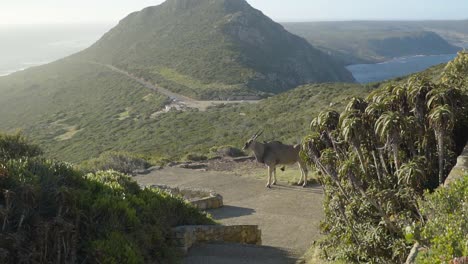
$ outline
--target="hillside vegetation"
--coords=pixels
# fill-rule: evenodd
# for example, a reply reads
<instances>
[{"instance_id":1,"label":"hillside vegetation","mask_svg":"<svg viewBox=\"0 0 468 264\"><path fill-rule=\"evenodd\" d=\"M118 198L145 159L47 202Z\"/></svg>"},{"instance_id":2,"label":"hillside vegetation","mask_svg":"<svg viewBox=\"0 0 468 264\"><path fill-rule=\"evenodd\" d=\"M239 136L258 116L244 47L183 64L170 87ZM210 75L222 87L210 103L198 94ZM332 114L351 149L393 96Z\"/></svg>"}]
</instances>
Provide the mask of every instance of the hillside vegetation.
<instances>
[{"instance_id":1,"label":"hillside vegetation","mask_svg":"<svg viewBox=\"0 0 468 264\"><path fill-rule=\"evenodd\" d=\"M180 257L170 236L171 227L182 225L201 224L215 224L212 220L192 206L182 200L152 189L142 189L128 176L112 171L85 174L73 168L70 164L41 158L37 156L40 152L38 147L30 144L20 135L10 135L0 134L0 217L1 226L0 243L0 262L5 264L14 263L176 263Z\"/></svg>"},{"instance_id":2,"label":"hillside vegetation","mask_svg":"<svg viewBox=\"0 0 468 264\"><path fill-rule=\"evenodd\" d=\"M448 191L441 191L437 194L425 196L430 201L426 203L423 195L426 190L431 191L443 183L468 139L467 132L468 126L468 53L459 53L458 57L446 66L440 78L434 79L422 73L398 83L391 83L371 93L366 99L352 97L343 112L331 111L322 112L311 123L312 133L304 139L302 156L321 173L320 182L324 185L325 195L324 203L325 213L322 229L327 235L321 245L323 254L327 259L359 263L404 263L407 256L415 241L430 249L421 258L424 263L446 263L456 257L463 257L466 252L466 235L468 231L463 209L467 199L466 181ZM460 199L444 196L454 203L450 209L443 206L450 204L442 195L451 193Z\"/></svg>"},{"instance_id":3,"label":"hillside vegetation","mask_svg":"<svg viewBox=\"0 0 468 264\"><path fill-rule=\"evenodd\" d=\"M84 159L97 154L106 149L105 145L113 141L115 131L124 129L131 130L133 125L139 120L148 119L154 113L160 110L168 102L168 98L155 93L138 83L125 76L111 71L105 67L88 63L66 60L62 60L51 64L30 69L0 78L0 129L10 131L18 129L22 129L39 143L54 147L55 158L68 152L70 158L77 151L75 158ZM95 146L86 152L84 157L76 150L92 142ZM81 141L74 141L78 136Z\"/></svg>"},{"instance_id":4,"label":"hillside vegetation","mask_svg":"<svg viewBox=\"0 0 468 264\"><path fill-rule=\"evenodd\" d=\"M91 47L76 56L80 58L114 65L160 84L173 91L196 98L209 99L228 98L253 95L262 96L266 94L282 92L306 83L340 81L353 81L352 75L341 65L319 50L312 47L307 41L288 32L280 25L253 8L244 0L168 0L161 5L147 8L129 15Z\"/></svg>"},{"instance_id":5,"label":"hillside vegetation","mask_svg":"<svg viewBox=\"0 0 468 264\"><path fill-rule=\"evenodd\" d=\"M387 60L397 57L420 55L429 55L454 54L462 48L454 45L465 46L468 42L468 32L461 30L462 21L453 21L453 23L447 24L436 21L432 23L418 22L368 21L353 21L351 22L317 22L295 23L284 23L285 28L293 33L305 38L313 45L343 62L347 64L373 63ZM458 35L459 39L454 39L454 35ZM444 34L443 38L438 34Z\"/></svg>"},{"instance_id":6,"label":"hillside vegetation","mask_svg":"<svg viewBox=\"0 0 468 264\"><path fill-rule=\"evenodd\" d=\"M261 129L265 129L264 140L279 140L289 143L299 143L302 135L307 134L309 124L315 115L326 109L342 110L346 99L355 96L365 96L381 84L364 86L357 84L314 84L302 86L288 92L263 100L256 104L222 105L210 108L203 112L194 109L186 111L172 111L164 114L154 115L167 99L141 86L127 77L110 71L105 67L82 62L78 64L70 59L48 65L55 76L65 80L65 76L70 76L69 81L62 82L57 79L49 79L42 75L47 68L38 67L0 79L0 91L5 91L0 99L1 118L0 129L10 131L21 129L35 142L41 145L48 157L74 162L80 162L96 158L105 152L114 151L122 151L144 155L155 162L162 159L180 159L189 154L210 154L210 149L219 146L232 145L240 147L249 136ZM442 65L425 71L427 75L437 77L443 69ZM31 96L31 86L37 88ZM98 75L99 82L93 82ZM17 87L14 89L5 89L5 87ZM45 82L42 86L36 85Z\"/></svg>"},{"instance_id":7,"label":"hillside vegetation","mask_svg":"<svg viewBox=\"0 0 468 264\"><path fill-rule=\"evenodd\" d=\"M256 104L220 105L201 113L197 110L175 111L152 117L161 99L156 95L121 76L114 76L120 81L113 86L106 84L107 80L114 83L114 79L106 79L114 74L103 69L86 66L76 69L76 73L84 71L90 74L89 79L102 75L103 85L97 86L91 82L86 84L87 75L83 75L83 80L76 83L75 89L65 90L63 94L48 96L40 95L29 97L30 89L15 89L0 98L0 117L4 122L0 123L0 129L11 130L22 128L31 139L42 146L47 156L74 162L78 162L94 158L107 151L125 151L168 158L181 158L190 153L208 153L211 147L232 144L240 147L249 136L261 128L265 129L265 139L274 139L292 143L299 143L302 135L306 133L309 122L316 113L333 105L332 109L343 109L342 101L349 97L366 95L374 87L355 84L326 84L306 85L285 93L263 100ZM0 91L2 80L9 83L22 81L26 73L19 73L0 80ZM27 87L42 80L42 76L26 79ZM60 88L59 83L51 82L51 87ZM61 103L54 104L59 96ZM64 70L67 64L60 64ZM67 97L68 93L73 96Z\"/></svg>"}]
</instances>

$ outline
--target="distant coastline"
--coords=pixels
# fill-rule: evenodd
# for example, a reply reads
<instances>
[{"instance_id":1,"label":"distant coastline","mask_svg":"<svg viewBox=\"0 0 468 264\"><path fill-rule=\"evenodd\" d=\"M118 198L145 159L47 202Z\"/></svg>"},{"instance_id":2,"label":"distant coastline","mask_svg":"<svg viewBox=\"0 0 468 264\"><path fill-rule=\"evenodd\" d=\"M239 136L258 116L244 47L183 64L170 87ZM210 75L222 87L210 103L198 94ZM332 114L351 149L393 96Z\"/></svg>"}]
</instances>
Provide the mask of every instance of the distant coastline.
<instances>
[{"instance_id":1,"label":"distant coastline","mask_svg":"<svg viewBox=\"0 0 468 264\"><path fill-rule=\"evenodd\" d=\"M2 25L0 28L0 35L3 39L0 43L0 77L9 75L16 72L24 70L28 68L45 64L65 57L80 51L88 47L98 40L103 34L109 30L112 26L107 24L78 24L74 25L16 25L7 27Z\"/></svg>"},{"instance_id":2,"label":"distant coastline","mask_svg":"<svg viewBox=\"0 0 468 264\"><path fill-rule=\"evenodd\" d=\"M16 72L22 71L31 67L33 67L46 64L52 62L52 60L48 60L46 61L28 62L21 62L18 64L22 66L21 67L13 68L5 70L0 70L0 77L5 76L12 74Z\"/></svg>"},{"instance_id":3,"label":"distant coastline","mask_svg":"<svg viewBox=\"0 0 468 264\"><path fill-rule=\"evenodd\" d=\"M408 56L396 58L383 62L372 64L356 64L345 67L350 71L351 71L355 79L360 83L369 83L382 81L403 76L422 71L428 68L442 63L446 63L452 60L456 57L456 54L444 54L440 55L420 55Z\"/></svg>"}]
</instances>

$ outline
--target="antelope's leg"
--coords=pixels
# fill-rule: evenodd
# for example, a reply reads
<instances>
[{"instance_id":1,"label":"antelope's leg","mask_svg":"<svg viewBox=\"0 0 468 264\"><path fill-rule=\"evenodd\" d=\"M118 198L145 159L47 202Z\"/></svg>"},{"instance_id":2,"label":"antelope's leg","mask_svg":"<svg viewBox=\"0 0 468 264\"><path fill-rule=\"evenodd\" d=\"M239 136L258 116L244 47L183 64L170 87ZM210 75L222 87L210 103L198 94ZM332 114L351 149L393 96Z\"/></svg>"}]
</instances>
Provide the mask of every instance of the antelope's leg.
<instances>
[{"instance_id":1,"label":"antelope's leg","mask_svg":"<svg viewBox=\"0 0 468 264\"><path fill-rule=\"evenodd\" d=\"M303 183L304 172L303 171L302 167L300 163L298 163L301 173L301 177L297 184L300 185Z\"/></svg>"},{"instance_id":2,"label":"antelope's leg","mask_svg":"<svg viewBox=\"0 0 468 264\"><path fill-rule=\"evenodd\" d=\"M307 178L308 172L307 165L304 163L302 162L300 163L301 171L303 171L304 177L304 182L303 186L304 188L307 184Z\"/></svg>"},{"instance_id":3,"label":"antelope's leg","mask_svg":"<svg viewBox=\"0 0 468 264\"><path fill-rule=\"evenodd\" d=\"M276 167L274 167L272 171L273 175L273 180L272 185L276 185L277 180L276 177Z\"/></svg>"},{"instance_id":4,"label":"antelope's leg","mask_svg":"<svg viewBox=\"0 0 468 264\"><path fill-rule=\"evenodd\" d=\"M269 188L271 188L271 181L272 173L272 169L269 165L268 168L268 179L266 187Z\"/></svg>"}]
</instances>

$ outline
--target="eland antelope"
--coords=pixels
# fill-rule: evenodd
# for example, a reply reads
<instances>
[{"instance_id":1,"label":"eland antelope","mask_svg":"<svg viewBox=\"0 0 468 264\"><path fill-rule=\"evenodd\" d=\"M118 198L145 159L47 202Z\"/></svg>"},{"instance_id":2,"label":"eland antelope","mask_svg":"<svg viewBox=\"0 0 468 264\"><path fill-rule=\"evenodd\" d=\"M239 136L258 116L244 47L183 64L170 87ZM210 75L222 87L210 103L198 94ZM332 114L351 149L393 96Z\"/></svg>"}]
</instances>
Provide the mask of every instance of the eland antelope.
<instances>
[{"instance_id":1,"label":"eland antelope","mask_svg":"<svg viewBox=\"0 0 468 264\"><path fill-rule=\"evenodd\" d=\"M263 133L263 131L259 131L250 138L244 145L243 150L252 150L257 161L264 164L268 167L268 179L266 187L271 189L271 185L276 185L276 165L286 165L298 163L301 171L301 178L298 183L300 186L301 182L304 187L307 185L307 175L308 171L306 163L301 159L299 153L300 153L301 145L287 145L277 141L273 141L261 143L255 140ZM271 182L272 176L273 174L273 182Z\"/></svg>"}]
</instances>

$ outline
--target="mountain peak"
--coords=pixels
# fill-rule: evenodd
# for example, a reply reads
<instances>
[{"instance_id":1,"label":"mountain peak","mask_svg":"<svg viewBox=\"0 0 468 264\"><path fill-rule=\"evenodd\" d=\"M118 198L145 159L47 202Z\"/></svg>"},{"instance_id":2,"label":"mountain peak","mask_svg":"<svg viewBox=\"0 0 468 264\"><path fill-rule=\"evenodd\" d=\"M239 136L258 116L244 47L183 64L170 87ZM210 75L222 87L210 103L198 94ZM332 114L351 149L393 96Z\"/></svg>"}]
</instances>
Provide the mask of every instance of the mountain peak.
<instances>
[{"instance_id":1,"label":"mountain peak","mask_svg":"<svg viewBox=\"0 0 468 264\"><path fill-rule=\"evenodd\" d=\"M312 82L353 81L352 75L341 65L332 60L329 56L312 47L307 41L286 31L283 27L252 7L244 0L168 0L161 5L147 8L132 14L123 20L92 47L82 53L89 59L117 66L151 80L172 90L191 96L204 99L226 98L230 95L249 95L261 93L277 93L294 88L299 85Z\"/></svg>"},{"instance_id":2,"label":"mountain peak","mask_svg":"<svg viewBox=\"0 0 468 264\"><path fill-rule=\"evenodd\" d=\"M186 0L168 0L161 5L168 7L172 11L180 11L191 10L198 7L203 6L212 6L210 7L220 6L224 7L226 11L230 12L234 12L243 10L251 6L244 0Z\"/></svg>"}]
</instances>

